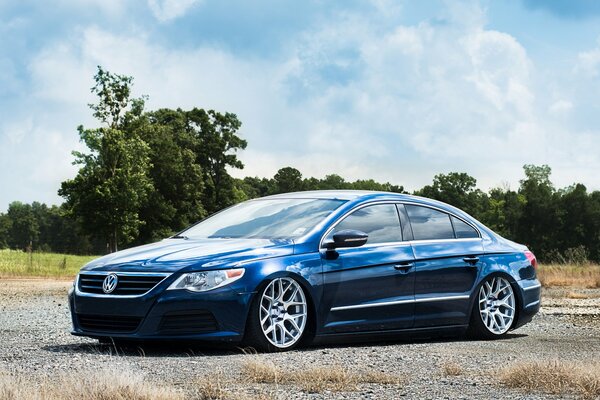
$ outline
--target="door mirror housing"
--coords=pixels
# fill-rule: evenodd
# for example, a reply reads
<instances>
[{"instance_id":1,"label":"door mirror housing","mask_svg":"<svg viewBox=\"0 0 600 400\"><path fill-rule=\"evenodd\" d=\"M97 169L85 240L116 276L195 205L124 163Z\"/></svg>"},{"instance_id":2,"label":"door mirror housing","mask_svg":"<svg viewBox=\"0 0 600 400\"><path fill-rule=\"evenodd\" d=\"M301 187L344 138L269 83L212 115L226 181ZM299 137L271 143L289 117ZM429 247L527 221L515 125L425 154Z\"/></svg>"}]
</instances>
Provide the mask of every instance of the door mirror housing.
<instances>
[{"instance_id":1,"label":"door mirror housing","mask_svg":"<svg viewBox=\"0 0 600 400\"><path fill-rule=\"evenodd\" d=\"M361 231L355 230L344 230L337 232L332 236L332 240L325 243L325 247L328 249L342 248L359 247L367 243L368 239L368 234Z\"/></svg>"}]
</instances>

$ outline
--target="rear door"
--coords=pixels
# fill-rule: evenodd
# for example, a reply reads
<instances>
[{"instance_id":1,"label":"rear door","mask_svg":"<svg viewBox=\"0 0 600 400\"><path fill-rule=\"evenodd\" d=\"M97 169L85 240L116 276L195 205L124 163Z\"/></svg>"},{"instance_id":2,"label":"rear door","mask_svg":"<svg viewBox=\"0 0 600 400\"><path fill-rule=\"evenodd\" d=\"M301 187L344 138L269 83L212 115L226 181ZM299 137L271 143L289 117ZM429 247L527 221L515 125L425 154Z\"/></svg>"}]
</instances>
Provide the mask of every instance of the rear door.
<instances>
[{"instance_id":1,"label":"rear door","mask_svg":"<svg viewBox=\"0 0 600 400\"><path fill-rule=\"evenodd\" d=\"M365 331L410 328L413 323L414 297L414 259L412 249L408 241L403 241L399 216L394 203L385 203L365 206L354 211L335 226L324 240L328 240L335 232L346 229L356 229L369 234L368 243L358 248L341 248L334 251L321 249L324 277L324 294L321 303L323 315L325 316L324 333Z\"/></svg>"},{"instance_id":2,"label":"rear door","mask_svg":"<svg viewBox=\"0 0 600 400\"><path fill-rule=\"evenodd\" d=\"M479 259L483 253L483 245L478 230L462 219L438 209L414 204L407 204L399 208L401 212L405 212L413 233L412 247L415 255L415 327L455 325L467 323L470 314L469 299L475 283L481 263Z\"/></svg>"}]
</instances>

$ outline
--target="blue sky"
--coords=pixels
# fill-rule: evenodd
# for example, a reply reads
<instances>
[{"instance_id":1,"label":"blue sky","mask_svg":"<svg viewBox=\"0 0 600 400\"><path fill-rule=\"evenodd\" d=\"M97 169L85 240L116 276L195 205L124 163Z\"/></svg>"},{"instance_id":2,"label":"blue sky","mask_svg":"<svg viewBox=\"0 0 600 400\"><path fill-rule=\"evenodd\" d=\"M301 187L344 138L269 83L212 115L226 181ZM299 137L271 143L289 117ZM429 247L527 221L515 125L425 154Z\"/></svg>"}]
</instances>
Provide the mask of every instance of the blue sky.
<instances>
[{"instance_id":1,"label":"blue sky","mask_svg":"<svg viewBox=\"0 0 600 400\"><path fill-rule=\"evenodd\" d=\"M535 0L477 1L335 1L93 0L55 0L51 2L4 0L0 4L0 211L12 200L61 203L56 192L61 182L77 173L70 152L81 148L75 127L96 125L86 104L94 100L89 93L96 65L135 77L134 93L149 95L148 108L196 106L237 113L244 124L240 133L250 144L240 156L247 167L234 175L272 176L280 167L292 165L308 177L337 173L349 179L370 178L402 185L411 190L427 185L437 172L463 171L475 176L481 189L507 185L516 189L525 163L550 164L558 188L580 181L592 189L600 189L600 47L600 3L595 1Z\"/></svg>"}]
</instances>

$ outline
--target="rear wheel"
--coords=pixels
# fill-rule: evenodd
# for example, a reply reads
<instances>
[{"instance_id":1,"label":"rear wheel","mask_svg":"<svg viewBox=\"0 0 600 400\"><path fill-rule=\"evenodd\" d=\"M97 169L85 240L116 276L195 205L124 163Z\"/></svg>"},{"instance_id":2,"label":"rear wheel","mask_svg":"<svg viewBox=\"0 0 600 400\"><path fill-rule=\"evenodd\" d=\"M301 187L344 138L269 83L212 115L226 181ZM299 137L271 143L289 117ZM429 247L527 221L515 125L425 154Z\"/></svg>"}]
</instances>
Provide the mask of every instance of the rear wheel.
<instances>
[{"instance_id":1,"label":"rear wheel","mask_svg":"<svg viewBox=\"0 0 600 400\"><path fill-rule=\"evenodd\" d=\"M494 276L486 279L479 288L477 300L474 306L470 326L472 333L477 337L489 339L499 338L506 334L513 325L515 321L516 309L516 297L512 286L506 278L501 276Z\"/></svg>"},{"instance_id":2,"label":"rear wheel","mask_svg":"<svg viewBox=\"0 0 600 400\"><path fill-rule=\"evenodd\" d=\"M308 316L308 303L302 286L294 278L284 277L272 280L256 295L250 310L245 340L247 344L263 351L284 351L296 347L305 334Z\"/></svg>"}]
</instances>

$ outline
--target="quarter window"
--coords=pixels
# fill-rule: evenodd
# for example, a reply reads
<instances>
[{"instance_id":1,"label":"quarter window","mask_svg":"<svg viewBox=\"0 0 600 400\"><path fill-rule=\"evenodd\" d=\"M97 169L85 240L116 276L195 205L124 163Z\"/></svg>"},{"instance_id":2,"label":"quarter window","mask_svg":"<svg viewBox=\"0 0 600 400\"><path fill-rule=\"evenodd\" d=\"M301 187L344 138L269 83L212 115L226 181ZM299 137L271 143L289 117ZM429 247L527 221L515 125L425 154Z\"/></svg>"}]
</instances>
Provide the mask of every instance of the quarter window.
<instances>
[{"instance_id":1,"label":"quarter window","mask_svg":"<svg viewBox=\"0 0 600 400\"><path fill-rule=\"evenodd\" d=\"M413 235L415 240L454 239L454 232L450 218L448 214L426 207L411 205L406 205L406 210L412 227Z\"/></svg>"},{"instance_id":2,"label":"quarter window","mask_svg":"<svg viewBox=\"0 0 600 400\"><path fill-rule=\"evenodd\" d=\"M334 233L348 229L361 231L368 234L368 244L378 243L395 242L402 240L400 224L398 214L394 204L381 204L364 207L358 210L348 216L337 225L328 236L326 240L331 240Z\"/></svg>"},{"instance_id":3,"label":"quarter window","mask_svg":"<svg viewBox=\"0 0 600 400\"><path fill-rule=\"evenodd\" d=\"M472 227L466 223L456 217L452 216L452 222L455 232L456 238L478 238L479 236L478 232Z\"/></svg>"}]
</instances>

